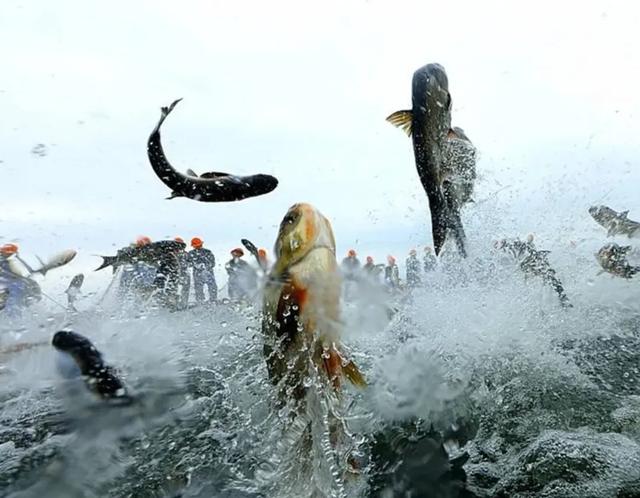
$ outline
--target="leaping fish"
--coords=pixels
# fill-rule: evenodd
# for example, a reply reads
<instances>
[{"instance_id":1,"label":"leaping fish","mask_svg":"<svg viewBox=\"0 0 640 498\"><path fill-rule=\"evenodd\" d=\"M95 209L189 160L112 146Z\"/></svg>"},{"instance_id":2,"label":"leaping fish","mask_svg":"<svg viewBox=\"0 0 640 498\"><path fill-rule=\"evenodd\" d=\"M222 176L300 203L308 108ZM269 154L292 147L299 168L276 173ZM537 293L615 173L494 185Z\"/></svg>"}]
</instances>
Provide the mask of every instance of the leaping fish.
<instances>
[{"instance_id":1,"label":"leaping fish","mask_svg":"<svg viewBox=\"0 0 640 498\"><path fill-rule=\"evenodd\" d=\"M318 369L335 389L339 389L344 377L360 388L366 385L363 375L352 361L348 359L341 343L341 324L339 314L340 307L341 281L335 254L335 242L330 223L319 211L309 204L302 203L291 206L281 223L274 251L276 261L269 275L264 297L262 329L264 338L264 352L270 380L281 387L281 392L290 390L294 398L301 399L305 392L305 382L311 374L311 365Z\"/></svg>"},{"instance_id":2,"label":"leaping fish","mask_svg":"<svg viewBox=\"0 0 640 498\"><path fill-rule=\"evenodd\" d=\"M84 379L88 388L103 399L112 399L128 403L132 401L125 386L113 368L105 363L101 354L89 339L75 332L64 330L56 332L52 340L52 345L55 349L71 358L77 367L80 374Z\"/></svg>"},{"instance_id":3,"label":"leaping fish","mask_svg":"<svg viewBox=\"0 0 640 498\"><path fill-rule=\"evenodd\" d=\"M607 236L611 237L619 234L626 235L630 238L635 237L640 238L640 222L638 222L628 219L628 211L617 212L611 208L603 205L589 207L589 212L596 222L607 230Z\"/></svg>"},{"instance_id":4,"label":"leaping fish","mask_svg":"<svg viewBox=\"0 0 640 498\"><path fill-rule=\"evenodd\" d=\"M248 176L239 176L222 172L212 172L204 173L199 176L192 170L187 170L187 174L180 173L170 164L164 153L161 142L160 131L161 126L167 117L182 99L178 99L169 106L161 108L161 118L149 137L147 147L148 158L155 173L172 191L171 196L167 198L185 197L202 202L227 202L236 201L269 193L275 189L279 181L271 175L259 174Z\"/></svg>"},{"instance_id":5,"label":"leaping fish","mask_svg":"<svg viewBox=\"0 0 640 498\"><path fill-rule=\"evenodd\" d=\"M448 86L448 79L444 68L438 64L429 64L414 72L412 84L412 109L397 111L387 117L387 121L402 129L412 138L416 165L421 183L427 195L430 209L433 241L436 255L440 253L449 232L453 235L460 253L466 257L465 234L460 215L461 208L470 201L476 176L476 150L461 128L451 127L451 115L452 101Z\"/></svg>"},{"instance_id":6,"label":"leaping fish","mask_svg":"<svg viewBox=\"0 0 640 498\"><path fill-rule=\"evenodd\" d=\"M602 268L601 272L606 272L619 277L630 279L640 272L640 266L632 266L627 260L627 254L632 250L632 246L620 246L614 243L606 245L600 249L596 255L596 258Z\"/></svg>"}]
</instances>

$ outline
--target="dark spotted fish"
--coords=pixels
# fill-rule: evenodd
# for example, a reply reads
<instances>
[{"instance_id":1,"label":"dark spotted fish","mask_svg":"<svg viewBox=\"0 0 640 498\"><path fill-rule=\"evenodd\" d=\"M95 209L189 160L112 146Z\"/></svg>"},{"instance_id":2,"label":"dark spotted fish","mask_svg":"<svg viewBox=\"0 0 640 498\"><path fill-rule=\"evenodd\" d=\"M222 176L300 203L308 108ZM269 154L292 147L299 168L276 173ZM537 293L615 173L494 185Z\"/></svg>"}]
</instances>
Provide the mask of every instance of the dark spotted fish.
<instances>
[{"instance_id":1,"label":"dark spotted fish","mask_svg":"<svg viewBox=\"0 0 640 498\"><path fill-rule=\"evenodd\" d=\"M69 356L77 366L89 389L103 398L111 398L129 402L131 400L124 385L113 368L105 364L102 355L86 337L71 331L59 331L53 337L52 344L55 349Z\"/></svg>"},{"instance_id":2,"label":"dark spotted fish","mask_svg":"<svg viewBox=\"0 0 640 498\"><path fill-rule=\"evenodd\" d=\"M628 219L628 211L617 212L611 208L603 205L589 207L589 212L596 222L606 229L608 238L619 234L626 235L630 238L635 237L640 237L640 222L638 222Z\"/></svg>"},{"instance_id":3,"label":"dark spotted fish","mask_svg":"<svg viewBox=\"0 0 640 498\"><path fill-rule=\"evenodd\" d=\"M640 266L632 266L627 260L627 254L632 250L632 246L620 246L614 243L606 245L600 249L596 255L597 260L601 266L603 271L619 277L630 279L640 272Z\"/></svg>"},{"instance_id":4,"label":"dark spotted fish","mask_svg":"<svg viewBox=\"0 0 640 498\"><path fill-rule=\"evenodd\" d=\"M154 171L164 184L173 191L168 199L179 197L184 197L203 202L227 202L236 201L265 194L274 190L278 184L278 180L273 176L262 174L247 176L238 176L222 172L208 172L199 176L189 169L186 174L180 173L170 164L163 151L160 134L160 128L164 121L181 99L177 99L168 107L161 107L161 118L149 137L147 147L148 158Z\"/></svg>"},{"instance_id":5,"label":"dark spotted fish","mask_svg":"<svg viewBox=\"0 0 640 498\"><path fill-rule=\"evenodd\" d=\"M448 89L448 79L444 68L438 64L429 64L414 72L412 84L412 109L398 111L387 117L387 121L402 129L412 138L416 165L421 183L427 195L431 214L432 234L436 256L439 254L449 234L454 236L459 252L466 257L465 236L460 213L462 207L471 200L476 172L476 150L461 128L451 128L451 96Z\"/></svg>"},{"instance_id":6,"label":"dark spotted fish","mask_svg":"<svg viewBox=\"0 0 640 498\"><path fill-rule=\"evenodd\" d=\"M98 271L108 266L112 266L114 270L118 267L127 264L135 263L139 261L153 265L165 264L170 268L177 268L179 263L178 254L186 248L186 243L172 240L163 240L136 247L129 246L118 250L116 256L101 256L104 262L95 270Z\"/></svg>"}]
</instances>

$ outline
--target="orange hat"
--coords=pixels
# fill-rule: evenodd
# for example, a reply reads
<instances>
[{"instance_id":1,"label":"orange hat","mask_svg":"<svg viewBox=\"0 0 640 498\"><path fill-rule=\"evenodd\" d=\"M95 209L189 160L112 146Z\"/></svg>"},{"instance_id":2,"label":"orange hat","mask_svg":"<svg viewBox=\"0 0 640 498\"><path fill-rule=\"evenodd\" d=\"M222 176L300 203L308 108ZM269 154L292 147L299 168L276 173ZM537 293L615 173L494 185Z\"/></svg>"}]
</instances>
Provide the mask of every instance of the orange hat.
<instances>
[{"instance_id":1,"label":"orange hat","mask_svg":"<svg viewBox=\"0 0 640 498\"><path fill-rule=\"evenodd\" d=\"M263 259L266 259L267 257L267 252L265 249L261 248L258 251L258 256Z\"/></svg>"},{"instance_id":2,"label":"orange hat","mask_svg":"<svg viewBox=\"0 0 640 498\"><path fill-rule=\"evenodd\" d=\"M396 260L394 256L390 255L386 257L389 264L394 264Z\"/></svg>"},{"instance_id":3,"label":"orange hat","mask_svg":"<svg viewBox=\"0 0 640 498\"><path fill-rule=\"evenodd\" d=\"M138 236L135 242L136 246L140 247L151 243L152 242L150 238L146 236Z\"/></svg>"},{"instance_id":4,"label":"orange hat","mask_svg":"<svg viewBox=\"0 0 640 498\"><path fill-rule=\"evenodd\" d=\"M12 255L17 253L19 249L17 245L12 243L8 243L3 245L0 247L0 254L7 256Z\"/></svg>"},{"instance_id":5,"label":"orange hat","mask_svg":"<svg viewBox=\"0 0 640 498\"><path fill-rule=\"evenodd\" d=\"M244 251L240 248L234 248L231 252L231 254L235 256L237 254L239 257L244 255Z\"/></svg>"},{"instance_id":6,"label":"orange hat","mask_svg":"<svg viewBox=\"0 0 640 498\"><path fill-rule=\"evenodd\" d=\"M177 236L173 239L177 242L183 243L183 244L185 243L183 238L182 238L178 236Z\"/></svg>"},{"instance_id":7,"label":"orange hat","mask_svg":"<svg viewBox=\"0 0 640 498\"><path fill-rule=\"evenodd\" d=\"M355 257L356 255L356 251L354 249L350 249L348 252L348 256L351 257Z\"/></svg>"},{"instance_id":8,"label":"orange hat","mask_svg":"<svg viewBox=\"0 0 640 498\"><path fill-rule=\"evenodd\" d=\"M203 246L203 242L200 238L196 237L195 237L191 239L191 246L196 249L198 249L202 247Z\"/></svg>"},{"instance_id":9,"label":"orange hat","mask_svg":"<svg viewBox=\"0 0 640 498\"><path fill-rule=\"evenodd\" d=\"M373 263L373 258L371 256L367 256L366 259L367 263Z\"/></svg>"}]
</instances>

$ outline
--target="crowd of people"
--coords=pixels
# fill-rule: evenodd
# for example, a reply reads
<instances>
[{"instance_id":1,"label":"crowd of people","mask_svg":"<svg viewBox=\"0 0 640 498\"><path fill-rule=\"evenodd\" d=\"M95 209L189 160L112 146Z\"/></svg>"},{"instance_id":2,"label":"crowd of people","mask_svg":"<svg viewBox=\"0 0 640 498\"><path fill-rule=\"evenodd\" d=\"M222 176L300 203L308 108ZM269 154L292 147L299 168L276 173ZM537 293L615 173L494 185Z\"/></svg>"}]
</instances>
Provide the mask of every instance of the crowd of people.
<instances>
[{"instance_id":1,"label":"crowd of people","mask_svg":"<svg viewBox=\"0 0 640 498\"><path fill-rule=\"evenodd\" d=\"M169 293L178 308L186 308L189 304L192 287L196 304L218 302L219 290L215 275L216 259L212 251L204 246L203 240L197 236L190 240L191 250L187 251L185 242L180 236L173 239L181 244L186 249L176 252L177 265L162 278L158 278L162 268L156 262L139 260L123 266L119 272L118 292L120 296L135 295L145 297L150 296L157 290ZM227 289L228 298L233 301L247 300L256 293L258 284L258 272L264 271L262 264L255 268L244 259L244 249L235 247L231 252L231 259L225 263L225 269L228 276ZM139 237L132 246L139 248L152 243L150 237ZM266 262L266 251L262 248L258 253Z\"/></svg>"},{"instance_id":2,"label":"crowd of people","mask_svg":"<svg viewBox=\"0 0 640 498\"><path fill-rule=\"evenodd\" d=\"M402 289L420 286L422 282L422 274L431 272L436 269L437 260L431 247L425 246L421 262L416 249L412 249L407 257L405 267L405 281L400 278L400 271L395 257L391 255L387 256L386 264L382 263L377 264L372 256L366 256L366 264L362 265L355 250L350 249L341 263L341 268L345 283L347 297L352 296L357 283L364 279L369 283L376 285L383 285L389 293L396 293Z\"/></svg>"},{"instance_id":3,"label":"crowd of people","mask_svg":"<svg viewBox=\"0 0 640 498\"><path fill-rule=\"evenodd\" d=\"M114 267L112 286L116 288L116 295L122 299L136 298L146 300L162 294L162 302L173 308L182 309L190 307L192 295L196 304L219 302L220 290L215 275L216 259L212 251L204 246L202 238L194 237L190 240L190 251L182 238L175 236L176 247L182 248L169 254L165 251L157 253L157 257L136 259ZM402 279L394 256L388 255L386 264L378 264L368 255L363 266L354 250L349 250L341 265L347 298L358 291L358 284L365 279L368 283L382 286L390 293L396 293L403 289L418 286L422 281L422 272L430 272L436 268L436 259L430 247L425 247L422 261L418 260L417 250L411 250L406 261L406 279ZM13 310L23 308L43 297L38 283L31 277L31 269L19 256L19 247L15 244L5 244L0 247L0 309ZM257 250L255 261L248 262L244 259L245 251L239 247L230 250L231 258L223 265L227 274L226 293L229 300L234 301L250 300L257 293L260 279L267 275L269 264L265 248ZM120 251L140 249L153 244L148 236L140 236L129 246ZM75 309L73 303L79 292L72 284L67 294L70 309ZM168 257L173 264L167 264Z\"/></svg>"}]
</instances>

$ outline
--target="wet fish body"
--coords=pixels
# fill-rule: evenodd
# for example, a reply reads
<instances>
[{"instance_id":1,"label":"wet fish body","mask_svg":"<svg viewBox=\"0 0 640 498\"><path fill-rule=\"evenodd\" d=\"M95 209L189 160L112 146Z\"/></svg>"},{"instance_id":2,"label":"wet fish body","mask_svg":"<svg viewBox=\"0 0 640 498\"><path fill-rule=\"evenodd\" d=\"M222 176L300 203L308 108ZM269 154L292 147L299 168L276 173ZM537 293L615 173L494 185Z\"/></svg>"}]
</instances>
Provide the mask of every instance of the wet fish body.
<instances>
[{"instance_id":1,"label":"wet fish body","mask_svg":"<svg viewBox=\"0 0 640 498\"><path fill-rule=\"evenodd\" d=\"M278 183L277 179L271 175L259 174L247 176L239 176L221 172L212 172L204 173L199 176L189 169L186 175L179 172L171 165L166 157L161 144L160 129L164 121L181 99L177 99L170 106L161 108L161 118L148 139L147 150L149 160L154 171L161 181L171 189L173 194L168 198L184 197L203 202L226 202L237 201L248 198L263 195L272 191L277 187Z\"/></svg>"},{"instance_id":2,"label":"wet fish body","mask_svg":"<svg viewBox=\"0 0 640 498\"><path fill-rule=\"evenodd\" d=\"M626 235L630 238L640 238L640 222L638 222L628 219L628 211L618 212L607 206L601 205L589 207L589 212L596 222L607 230L607 236L610 237L617 235Z\"/></svg>"},{"instance_id":3,"label":"wet fish body","mask_svg":"<svg viewBox=\"0 0 640 498\"><path fill-rule=\"evenodd\" d=\"M74 303L80 293L80 291L84 281L84 274L79 274L74 276L68 287L65 292L67 295L68 305L71 310L75 311Z\"/></svg>"},{"instance_id":4,"label":"wet fish body","mask_svg":"<svg viewBox=\"0 0 640 498\"><path fill-rule=\"evenodd\" d=\"M264 339L264 353L271 382L282 387L281 392L290 392L295 399L302 399L305 391L305 381L311 374L310 366L314 365L337 390L340 386L342 378L346 376L354 385L365 386L364 378L352 361L347 360L340 341L341 326L340 313L341 280L335 255L335 241L329 221L310 204L296 204L289 209L281 224L274 251L277 258L268 278L264 298L262 328Z\"/></svg>"},{"instance_id":5,"label":"wet fish body","mask_svg":"<svg viewBox=\"0 0 640 498\"><path fill-rule=\"evenodd\" d=\"M102 355L86 337L71 331L59 331L53 337L52 344L55 349L69 356L78 367L80 374L84 377L88 388L103 398L115 398L127 401L131 400L124 385L113 368L105 364Z\"/></svg>"},{"instance_id":6,"label":"wet fish body","mask_svg":"<svg viewBox=\"0 0 640 498\"><path fill-rule=\"evenodd\" d=\"M548 260L548 255L551 251L543 250L537 250L531 241L524 242L518 239L512 240L505 239L498 242L497 247L502 250L511 254L515 260L519 262L520 269L527 276L533 276L540 277L543 283L552 287L557 294L561 305L566 308L572 307L555 270Z\"/></svg>"},{"instance_id":7,"label":"wet fish body","mask_svg":"<svg viewBox=\"0 0 640 498\"><path fill-rule=\"evenodd\" d=\"M622 278L629 279L640 273L640 266L634 266L629 263L627 259L627 254L632 251L632 246L621 246L613 243L603 246L596 255L596 259L602 267L603 271Z\"/></svg>"},{"instance_id":8,"label":"wet fish body","mask_svg":"<svg viewBox=\"0 0 640 498\"><path fill-rule=\"evenodd\" d=\"M150 264L156 265L161 261L165 261L171 266L177 267L178 263L178 253L186 248L186 243L172 240L165 240L154 242L138 247L126 247L118 250L116 256L101 256L104 262L95 270L98 271L111 265L114 270L118 267L127 264L131 264L139 261Z\"/></svg>"},{"instance_id":9,"label":"wet fish body","mask_svg":"<svg viewBox=\"0 0 640 498\"><path fill-rule=\"evenodd\" d=\"M412 109L395 112L387 118L389 122L402 129L412 138L416 165L420 180L427 195L431 214L432 234L436 255L439 255L449 233L454 236L459 252L466 257L465 236L460 213L461 208L471 200L476 173L476 152L471 142L460 127L451 128L451 97L448 87L448 79L444 68L438 64L429 64L414 72L412 83Z\"/></svg>"}]
</instances>

